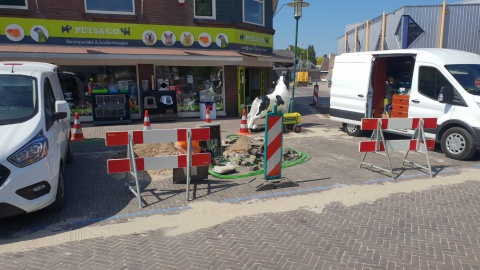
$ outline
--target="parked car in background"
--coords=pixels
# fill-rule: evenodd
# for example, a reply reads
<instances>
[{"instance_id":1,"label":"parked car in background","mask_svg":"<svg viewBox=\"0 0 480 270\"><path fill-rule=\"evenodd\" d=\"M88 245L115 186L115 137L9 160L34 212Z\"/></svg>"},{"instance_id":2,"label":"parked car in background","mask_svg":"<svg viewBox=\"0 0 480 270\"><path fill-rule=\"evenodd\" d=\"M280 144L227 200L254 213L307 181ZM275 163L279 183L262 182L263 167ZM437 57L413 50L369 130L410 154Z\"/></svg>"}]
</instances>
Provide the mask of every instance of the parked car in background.
<instances>
[{"instance_id":1,"label":"parked car in background","mask_svg":"<svg viewBox=\"0 0 480 270\"><path fill-rule=\"evenodd\" d=\"M57 67L51 64L32 62L0 62L0 150L0 204L0 218L10 216L32 212L47 207L54 210L62 209L66 203L65 184L63 173L66 163L72 161L72 151L70 137L70 112L68 103L65 101L56 71Z\"/></svg>"}]
</instances>

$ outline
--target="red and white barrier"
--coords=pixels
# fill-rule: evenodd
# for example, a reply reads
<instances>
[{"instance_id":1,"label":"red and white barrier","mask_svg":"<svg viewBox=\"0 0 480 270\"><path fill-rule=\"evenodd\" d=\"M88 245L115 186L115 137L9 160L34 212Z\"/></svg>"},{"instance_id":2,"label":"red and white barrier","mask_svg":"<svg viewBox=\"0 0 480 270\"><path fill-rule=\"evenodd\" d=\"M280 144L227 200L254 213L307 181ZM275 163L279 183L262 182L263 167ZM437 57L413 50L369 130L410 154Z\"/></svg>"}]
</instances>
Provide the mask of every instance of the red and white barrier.
<instances>
[{"instance_id":1,"label":"red and white barrier","mask_svg":"<svg viewBox=\"0 0 480 270\"><path fill-rule=\"evenodd\" d=\"M281 178L282 153L283 127L283 114L275 112L267 114L266 119L265 142L266 142L265 159L266 161L264 173L264 177L266 180L273 179Z\"/></svg>"},{"instance_id":2,"label":"red and white barrier","mask_svg":"<svg viewBox=\"0 0 480 270\"><path fill-rule=\"evenodd\" d=\"M394 176L389 155L389 152L406 151L406 154L402 164L407 163L428 170L432 178L432 173L429 158L428 151L434 149L435 143L435 139L426 139L424 130L425 128L434 129L437 127L437 118L363 118L361 124L361 130L373 130L372 136L370 141L364 141L359 143L359 152L364 153L360 166L366 165L378 169L389 172L394 180ZM385 140L383 131L387 129L414 129L413 137L409 140ZM364 162L367 153L378 153L382 152L381 154L386 156L389 166L389 170ZM419 164L407 160L407 157L410 151L418 152L426 155L428 167L425 167Z\"/></svg>"},{"instance_id":3,"label":"red and white barrier","mask_svg":"<svg viewBox=\"0 0 480 270\"><path fill-rule=\"evenodd\" d=\"M163 143L168 142L187 141L187 129L158 129L156 130L149 130L143 131L139 130L135 131L129 131L107 132L106 135L106 146L114 146L129 145L129 135L132 135L133 143L136 144ZM202 141L210 139L210 128L191 128L192 140Z\"/></svg>"},{"instance_id":4,"label":"red and white barrier","mask_svg":"<svg viewBox=\"0 0 480 270\"><path fill-rule=\"evenodd\" d=\"M138 198L140 209L142 206L141 193L138 178L138 171L154 170L172 168L187 168L187 200L189 199L190 167L205 166L209 166L211 160L210 153L192 153L191 145L192 140L201 141L210 140L210 129L208 128L150 130L145 130L110 132L106 132L106 146L118 146L127 145L127 158L117 159L107 159L107 173L130 173L135 179L135 186L131 186L127 181L126 176L125 183L133 194ZM187 141L189 146L186 154L174 156L146 157L135 157L134 148L134 144L148 144L155 143L176 142L178 141Z\"/></svg>"},{"instance_id":5,"label":"red and white barrier","mask_svg":"<svg viewBox=\"0 0 480 270\"><path fill-rule=\"evenodd\" d=\"M138 171L155 170L173 168L183 168L187 167L187 155L179 155L177 156L171 156L151 157L137 158L135 159L137 172ZM111 159L107 160L107 170L108 174L117 173L129 172L134 169L130 165L131 160L127 158L122 159ZM201 166L210 166L210 153L199 153L192 155L192 167Z\"/></svg>"},{"instance_id":6,"label":"red and white barrier","mask_svg":"<svg viewBox=\"0 0 480 270\"><path fill-rule=\"evenodd\" d=\"M414 151L418 150L421 145L419 140L410 139L412 140L405 140L385 141L385 146L383 143L375 141L368 141L360 142L359 152L371 152L382 151L382 152L387 150L392 152L399 151ZM435 145L435 139L428 139L424 142L426 142L426 146L428 150L433 150Z\"/></svg>"},{"instance_id":7,"label":"red and white barrier","mask_svg":"<svg viewBox=\"0 0 480 270\"><path fill-rule=\"evenodd\" d=\"M437 118L364 118L361 123L361 130L376 130L378 127L380 121L381 123L381 127L383 130L388 129L418 129L421 119L423 120L423 128L429 129L433 129L437 127Z\"/></svg>"}]
</instances>

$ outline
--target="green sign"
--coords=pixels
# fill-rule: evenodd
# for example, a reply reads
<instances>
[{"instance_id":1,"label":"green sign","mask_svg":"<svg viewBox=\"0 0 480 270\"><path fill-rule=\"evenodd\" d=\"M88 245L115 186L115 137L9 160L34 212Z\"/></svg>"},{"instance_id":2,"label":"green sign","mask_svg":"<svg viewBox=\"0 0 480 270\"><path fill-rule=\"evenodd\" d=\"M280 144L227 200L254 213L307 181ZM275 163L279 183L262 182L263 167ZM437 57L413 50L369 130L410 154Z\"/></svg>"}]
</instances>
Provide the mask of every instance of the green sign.
<instances>
[{"instance_id":1,"label":"green sign","mask_svg":"<svg viewBox=\"0 0 480 270\"><path fill-rule=\"evenodd\" d=\"M158 25L123 23L111 23L80 21L73 21L38 19L12 18L1 17L0 22L0 42L15 44L40 44L83 46L117 46L140 47L163 47L209 49L225 49L265 53L271 53L273 46L273 35L259 33L228 28Z\"/></svg>"}]
</instances>

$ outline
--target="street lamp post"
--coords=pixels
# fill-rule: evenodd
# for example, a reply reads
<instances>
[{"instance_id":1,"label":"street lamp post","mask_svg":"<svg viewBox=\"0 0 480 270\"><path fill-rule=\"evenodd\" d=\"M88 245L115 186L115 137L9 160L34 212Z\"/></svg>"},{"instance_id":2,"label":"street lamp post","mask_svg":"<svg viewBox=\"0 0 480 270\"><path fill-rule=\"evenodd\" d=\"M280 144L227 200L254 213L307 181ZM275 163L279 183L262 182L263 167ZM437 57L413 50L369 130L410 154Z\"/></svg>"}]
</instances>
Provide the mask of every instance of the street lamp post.
<instances>
[{"instance_id":1,"label":"street lamp post","mask_svg":"<svg viewBox=\"0 0 480 270\"><path fill-rule=\"evenodd\" d=\"M302 15L302 8L305 7L309 6L309 3L303 2L303 0L294 0L294 2L287 3L287 6L292 7L294 7L294 17L296 21L295 39L294 56L294 67L293 71L294 77L294 81L292 89L292 95L290 104L289 109L290 114L294 111L294 107L295 87L297 78L296 77L296 69L297 51L298 29L298 22Z\"/></svg>"}]
</instances>

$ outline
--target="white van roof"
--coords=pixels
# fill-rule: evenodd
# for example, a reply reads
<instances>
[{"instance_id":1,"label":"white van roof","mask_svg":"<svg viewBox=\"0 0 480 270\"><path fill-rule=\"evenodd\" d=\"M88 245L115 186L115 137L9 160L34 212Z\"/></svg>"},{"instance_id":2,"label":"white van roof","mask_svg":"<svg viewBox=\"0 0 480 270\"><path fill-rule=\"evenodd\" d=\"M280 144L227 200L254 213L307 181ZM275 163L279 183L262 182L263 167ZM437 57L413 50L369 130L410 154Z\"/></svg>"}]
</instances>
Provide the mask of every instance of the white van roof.
<instances>
[{"instance_id":1,"label":"white van roof","mask_svg":"<svg viewBox=\"0 0 480 270\"><path fill-rule=\"evenodd\" d=\"M7 71L11 72L13 67L13 72L18 71L51 71L56 72L58 67L57 66L52 64L39 62L19 61L6 61L4 62L0 62L0 71Z\"/></svg>"},{"instance_id":2,"label":"white van roof","mask_svg":"<svg viewBox=\"0 0 480 270\"><path fill-rule=\"evenodd\" d=\"M374 56L391 55L416 55L416 61L422 62L441 63L441 65L460 64L480 64L480 55L464 51L448 49L434 48L422 48L420 49L402 49L396 50L374 51L367 52L347 53L342 54L336 57L336 61L345 58L349 58L349 56L356 57L353 55L370 55Z\"/></svg>"}]
</instances>

